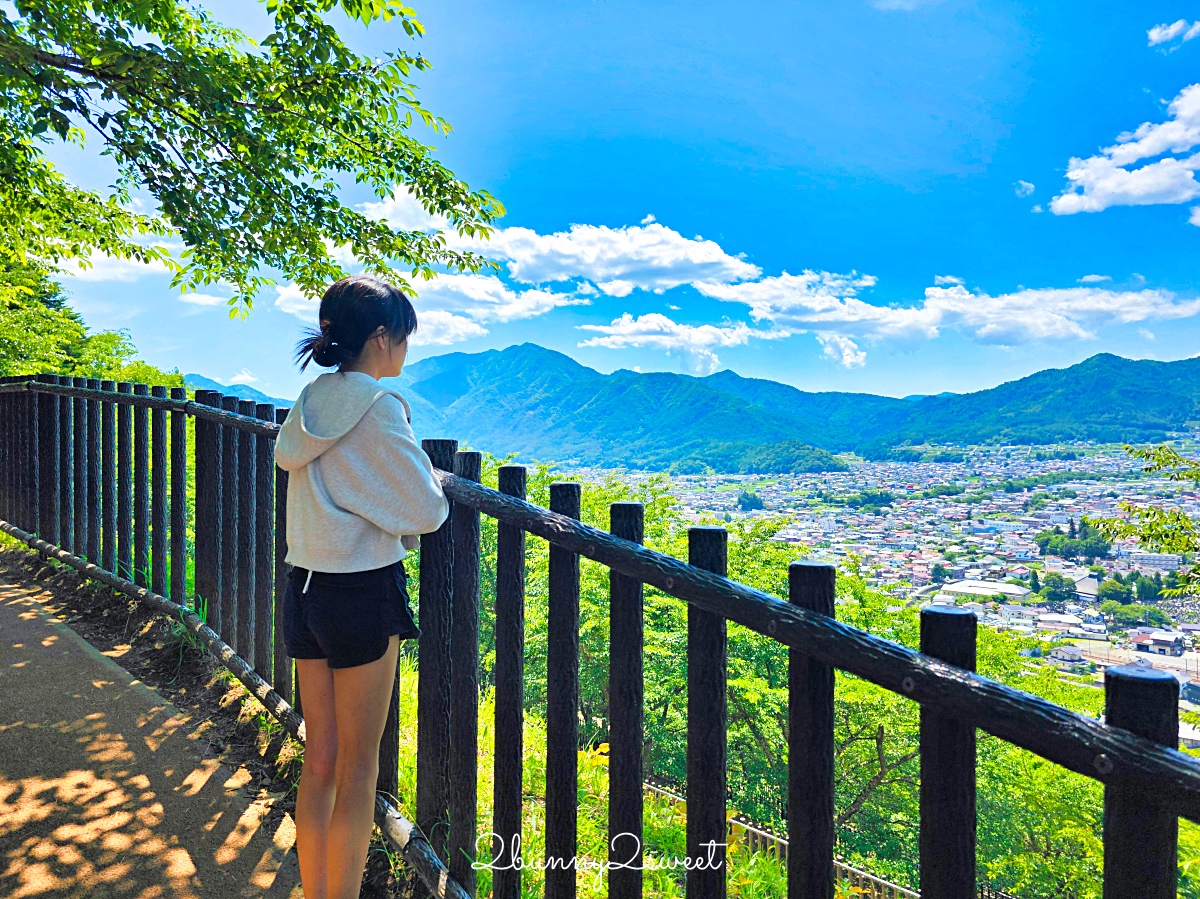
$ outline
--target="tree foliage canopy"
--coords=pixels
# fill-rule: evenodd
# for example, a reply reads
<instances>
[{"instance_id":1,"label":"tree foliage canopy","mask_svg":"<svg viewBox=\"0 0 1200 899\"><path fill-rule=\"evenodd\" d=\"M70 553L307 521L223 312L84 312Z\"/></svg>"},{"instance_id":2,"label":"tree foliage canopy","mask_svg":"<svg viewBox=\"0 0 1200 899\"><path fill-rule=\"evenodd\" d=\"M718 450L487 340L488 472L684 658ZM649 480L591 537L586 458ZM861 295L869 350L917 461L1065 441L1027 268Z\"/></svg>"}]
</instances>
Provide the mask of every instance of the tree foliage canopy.
<instances>
[{"instance_id":1,"label":"tree foliage canopy","mask_svg":"<svg viewBox=\"0 0 1200 899\"><path fill-rule=\"evenodd\" d=\"M1200 552L1200 532L1195 521L1182 509L1151 505L1140 505L1126 500L1117 503L1124 517L1093 520L1089 522L1109 540L1137 539L1142 546L1151 551L1194 555ZM1152 447L1124 446L1126 453L1144 463L1142 471L1152 474L1162 474L1174 481L1189 481L1200 486L1200 460L1187 457L1165 444ZM1193 564L1182 572L1178 582L1159 591L1163 597L1200 594L1200 566Z\"/></svg>"},{"instance_id":2,"label":"tree foliage canopy","mask_svg":"<svg viewBox=\"0 0 1200 899\"><path fill-rule=\"evenodd\" d=\"M422 56L399 50L374 59L352 52L327 19L335 7L362 23L396 19L411 38L423 34L423 26L400 0L268 0L272 31L258 43L181 0L16 0L11 8L0 8L0 206L7 214L0 240L0 261L54 264L96 252L145 261L159 259L173 271L173 286L188 289L221 281L233 289L231 314L248 309L273 268L312 296L343 272L332 252L348 248L367 271L404 285L405 277L393 264L429 279L441 268L477 271L492 264L478 255L451 247L442 232L396 229L342 203L339 189L349 181L366 184L380 199L404 189L463 236L486 236L503 207L484 191L473 191L434 158L409 130L418 121L440 135L450 126L420 105L409 77L429 66ZM71 185L44 154L53 139L82 144L87 137L98 139L119 174L110 196ZM146 190L158 209L145 215L130 204L135 190ZM174 255L158 238L181 237L185 249Z\"/></svg>"}]
</instances>

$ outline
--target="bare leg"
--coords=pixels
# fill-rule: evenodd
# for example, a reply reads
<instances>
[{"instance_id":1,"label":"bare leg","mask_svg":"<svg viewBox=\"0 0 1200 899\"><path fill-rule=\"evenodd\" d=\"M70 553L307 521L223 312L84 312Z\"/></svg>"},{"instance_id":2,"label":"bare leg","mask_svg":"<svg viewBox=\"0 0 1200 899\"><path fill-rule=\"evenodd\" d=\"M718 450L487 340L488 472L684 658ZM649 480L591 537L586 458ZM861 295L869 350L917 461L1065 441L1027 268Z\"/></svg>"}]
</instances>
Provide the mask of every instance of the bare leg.
<instances>
[{"instance_id":1,"label":"bare leg","mask_svg":"<svg viewBox=\"0 0 1200 899\"><path fill-rule=\"evenodd\" d=\"M328 833L327 852L327 892L322 899L358 899L372 827L378 768L378 754L389 706L393 681L396 675L399 638L393 634L383 658L365 665L333 670L335 716L337 720L338 745L335 769L336 796Z\"/></svg>"},{"instance_id":2,"label":"bare leg","mask_svg":"<svg viewBox=\"0 0 1200 899\"><path fill-rule=\"evenodd\" d=\"M297 835L297 852L304 892L307 899L326 899L326 863L328 830L335 800L335 764L338 748L338 736L334 706L334 675L324 659L297 659L296 663L304 709L306 740L301 777L296 801L295 820Z\"/></svg>"}]
</instances>

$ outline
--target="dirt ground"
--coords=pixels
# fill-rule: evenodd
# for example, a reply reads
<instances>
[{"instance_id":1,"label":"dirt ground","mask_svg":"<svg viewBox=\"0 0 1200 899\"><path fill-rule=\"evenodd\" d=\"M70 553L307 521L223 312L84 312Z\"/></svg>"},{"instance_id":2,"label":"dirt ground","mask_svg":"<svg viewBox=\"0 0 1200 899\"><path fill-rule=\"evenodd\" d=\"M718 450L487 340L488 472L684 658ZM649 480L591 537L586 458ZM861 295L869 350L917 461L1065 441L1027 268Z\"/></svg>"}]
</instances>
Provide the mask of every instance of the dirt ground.
<instances>
[{"instance_id":1,"label":"dirt ground","mask_svg":"<svg viewBox=\"0 0 1200 899\"><path fill-rule=\"evenodd\" d=\"M44 560L37 553L10 542L0 548L0 574L47 592L46 606L65 624L136 678L150 686L195 722L194 732L203 737L213 756L232 769L245 768L251 776L243 788L247 795L269 801L270 807L264 822L271 828L293 811L304 750L245 688L207 652L187 638L191 636L179 623L56 562ZM370 848L360 899L407 899L424 894L398 855L387 847L376 828Z\"/></svg>"}]
</instances>

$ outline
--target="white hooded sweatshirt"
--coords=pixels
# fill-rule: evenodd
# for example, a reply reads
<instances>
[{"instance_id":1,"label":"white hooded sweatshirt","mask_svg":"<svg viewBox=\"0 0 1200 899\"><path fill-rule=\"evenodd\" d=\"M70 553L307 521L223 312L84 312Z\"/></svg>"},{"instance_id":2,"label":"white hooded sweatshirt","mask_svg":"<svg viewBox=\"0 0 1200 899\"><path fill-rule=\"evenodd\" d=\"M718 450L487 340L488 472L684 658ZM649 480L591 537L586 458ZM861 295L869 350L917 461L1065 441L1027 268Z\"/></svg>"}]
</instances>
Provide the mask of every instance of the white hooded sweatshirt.
<instances>
[{"instance_id":1,"label":"white hooded sweatshirt","mask_svg":"<svg viewBox=\"0 0 1200 899\"><path fill-rule=\"evenodd\" d=\"M276 441L275 460L279 467L289 472L287 504L287 563L312 571L340 573L376 569L394 563L406 555L404 536L434 532L448 516L448 504L428 457L417 442L409 422L410 409L403 397L362 372L327 372L306 386L287 416Z\"/></svg>"}]
</instances>

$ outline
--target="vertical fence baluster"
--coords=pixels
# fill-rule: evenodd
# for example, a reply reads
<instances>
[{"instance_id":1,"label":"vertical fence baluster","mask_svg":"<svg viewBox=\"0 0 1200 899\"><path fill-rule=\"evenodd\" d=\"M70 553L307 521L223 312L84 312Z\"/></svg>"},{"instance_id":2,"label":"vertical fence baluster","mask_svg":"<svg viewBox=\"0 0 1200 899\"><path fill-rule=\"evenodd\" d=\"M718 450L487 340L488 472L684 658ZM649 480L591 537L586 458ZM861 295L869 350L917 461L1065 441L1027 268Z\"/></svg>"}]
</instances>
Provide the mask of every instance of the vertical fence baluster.
<instances>
[{"instance_id":1,"label":"vertical fence baluster","mask_svg":"<svg viewBox=\"0 0 1200 899\"><path fill-rule=\"evenodd\" d=\"M609 703L609 806L608 825L610 861L632 866L611 868L609 872L609 896L613 899L641 899L643 886L642 865L643 779L643 701L644 695L643 662L644 628L642 583L610 570ZM644 509L641 503L626 502L610 504L610 530L615 536L641 545L644 538ZM618 834L630 835L615 840Z\"/></svg>"},{"instance_id":2,"label":"vertical fence baluster","mask_svg":"<svg viewBox=\"0 0 1200 899\"><path fill-rule=\"evenodd\" d=\"M87 522L87 559L94 564L102 565L102 506L101 502L102 480L101 416L100 401L95 398L90 398L85 401L86 408L87 452L88 461L86 510ZM88 390L99 391L101 383L99 379L87 379L85 383Z\"/></svg>"},{"instance_id":3,"label":"vertical fence baluster","mask_svg":"<svg viewBox=\"0 0 1200 899\"><path fill-rule=\"evenodd\" d=\"M254 461L255 501L254 609L255 671L269 683L272 679L273 655L273 555L274 465L273 458L274 442L263 436L256 436ZM273 404L256 404L255 415L259 420L273 422L275 410Z\"/></svg>"},{"instance_id":4,"label":"vertical fence baluster","mask_svg":"<svg viewBox=\"0 0 1200 899\"><path fill-rule=\"evenodd\" d=\"M1143 780L1131 778L1129 783L1110 782L1105 788L1103 833L1104 851L1103 899L1175 899L1177 892L1178 818L1156 802L1156 789ZM1137 666L1109 667L1105 673L1106 723L1174 749L1178 748L1178 680L1168 671ZM1107 760L1098 755L1097 767Z\"/></svg>"},{"instance_id":5,"label":"vertical fence baluster","mask_svg":"<svg viewBox=\"0 0 1200 899\"><path fill-rule=\"evenodd\" d=\"M789 652L789 695L788 854L788 899L832 899L834 892L834 671L831 666L818 662L792 648ZM789 600L794 604L828 617L834 617L836 570L832 565L796 561L789 566Z\"/></svg>"},{"instance_id":6,"label":"vertical fence baluster","mask_svg":"<svg viewBox=\"0 0 1200 899\"><path fill-rule=\"evenodd\" d=\"M450 515L437 531L421 536L419 593L418 688L417 823L429 839L432 847L443 860L447 858L449 801L450 705L450 646L453 573L453 545L452 524L455 505L450 502ZM435 468L452 471L457 445L456 440L422 440L422 446Z\"/></svg>"},{"instance_id":7,"label":"vertical fence baluster","mask_svg":"<svg viewBox=\"0 0 1200 899\"><path fill-rule=\"evenodd\" d=\"M19 526L21 482L20 470L21 446L18 393L4 392L0 397L0 466L0 518ZM19 379L15 376L0 377L0 385L6 386L16 383Z\"/></svg>"},{"instance_id":8,"label":"vertical fence baluster","mask_svg":"<svg viewBox=\"0 0 1200 899\"><path fill-rule=\"evenodd\" d=\"M58 544L60 539L58 513L60 505L60 460L59 443L60 439L57 400L52 394L44 393L39 395L38 406L39 428L39 467L41 495L39 517L43 539L52 544ZM57 383L57 376L52 374L38 375L38 382L49 385Z\"/></svg>"},{"instance_id":9,"label":"vertical fence baluster","mask_svg":"<svg viewBox=\"0 0 1200 899\"><path fill-rule=\"evenodd\" d=\"M15 412L15 394L6 392L0 395L0 518L11 523L17 522L18 467L19 441L17 419ZM15 381L14 376L7 376L0 380L0 384L5 386Z\"/></svg>"},{"instance_id":10,"label":"vertical fence baluster","mask_svg":"<svg viewBox=\"0 0 1200 899\"><path fill-rule=\"evenodd\" d=\"M222 451L220 426L211 421L197 416L195 427L195 472L196 486L194 594L198 597L198 607L203 606L206 611L206 623L218 634L224 633L219 600L222 570L222 537L220 527L222 516ZM197 403L212 407L219 406L219 394L210 390L197 390L195 396Z\"/></svg>"},{"instance_id":11,"label":"vertical fence baluster","mask_svg":"<svg viewBox=\"0 0 1200 899\"><path fill-rule=\"evenodd\" d=\"M16 468L15 464L17 439L16 435L15 416L13 412L13 394L7 393L0 394L0 518L9 522L15 522ZM12 376L5 376L0 381L0 386L8 385L14 380Z\"/></svg>"},{"instance_id":12,"label":"vertical fence baluster","mask_svg":"<svg viewBox=\"0 0 1200 899\"><path fill-rule=\"evenodd\" d=\"M521 833L522 805L524 671L525 533L520 527L499 521L497 527L496 597L494 632L495 640L494 811L493 830L501 842L494 846L493 899L521 899L521 871L513 864ZM527 473L523 466L508 465L499 467L499 492L521 499L525 498Z\"/></svg>"},{"instance_id":13,"label":"vertical fence baluster","mask_svg":"<svg viewBox=\"0 0 1200 899\"><path fill-rule=\"evenodd\" d=\"M117 457L117 406L110 396L106 396L101 402L101 451L102 567L109 572L117 573L118 544ZM116 384L111 380L101 380L100 390L107 394L115 392Z\"/></svg>"},{"instance_id":14,"label":"vertical fence baluster","mask_svg":"<svg viewBox=\"0 0 1200 899\"><path fill-rule=\"evenodd\" d=\"M17 439L16 417L14 413L14 395L6 392L0 395L0 518L9 522L16 522L16 473ZM8 385L14 380L10 375L0 379L0 385Z\"/></svg>"},{"instance_id":15,"label":"vertical fence baluster","mask_svg":"<svg viewBox=\"0 0 1200 899\"><path fill-rule=\"evenodd\" d=\"M688 605L687 716L687 855L691 863L686 876L686 895L691 898L722 899L726 894L725 843L726 839L727 669L726 624L724 617ZM727 570L727 531L717 527L691 527L689 531L689 564L723 576Z\"/></svg>"},{"instance_id":16,"label":"vertical fence baluster","mask_svg":"<svg viewBox=\"0 0 1200 899\"><path fill-rule=\"evenodd\" d=\"M150 411L151 425L151 544L150 589L159 595L167 595L168 512L167 499L168 472L167 463L167 413L165 409L154 409ZM167 387L154 385L151 389L152 396L161 399L167 399Z\"/></svg>"},{"instance_id":17,"label":"vertical fence baluster","mask_svg":"<svg viewBox=\"0 0 1200 899\"><path fill-rule=\"evenodd\" d=\"M976 774L976 738L974 725L936 712L923 706L920 719L920 884L923 899L971 899L975 896ZM947 606L931 606L921 611L921 652L962 668L975 670L977 618L971 611Z\"/></svg>"},{"instance_id":18,"label":"vertical fence baluster","mask_svg":"<svg viewBox=\"0 0 1200 899\"><path fill-rule=\"evenodd\" d=\"M274 640L273 685L276 692L288 702L293 702L293 682L292 661L287 655L283 637L283 619L288 569L286 562L286 516L288 472L274 466ZM282 426L289 409L275 409L275 421ZM302 712L297 705L297 713Z\"/></svg>"},{"instance_id":19,"label":"vertical fence baluster","mask_svg":"<svg viewBox=\"0 0 1200 899\"><path fill-rule=\"evenodd\" d=\"M117 410L117 483L118 575L132 581L133 574L133 408L127 403L119 403ZM133 385L127 382L118 382L117 389L119 394L132 394Z\"/></svg>"},{"instance_id":20,"label":"vertical fence baluster","mask_svg":"<svg viewBox=\"0 0 1200 899\"><path fill-rule=\"evenodd\" d=\"M150 565L149 552L150 500L149 479L149 412L144 406L134 406L133 411L134 451L133 488L133 558L134 582L140 586L148 586ZM134 396L148 396L149 385L138 383L134 385Z\"/></svg>"},{"instance_id":21,"label":"vertical fence baluster","mask_svg":"<svg viewBox=\"0 0 1200 899\"><path fill-rule=\"evenodd\" d=\"M237 481L238 503L238 560L236 597L237 609L237 652L253 667L258 664L255 649L256 620L254 603L255 593L255 550L256 518L255 475L256 437L249 430L238 429L238 464ZM252 400L239 400L237 411L241 416L255 417L256 403Z\"/></svg>"},{"instance_id":22,"label":"vertical fence baluster","mask_svg":"<svg viewBox=\"0 0 1200 899\"><path fill-rule=\"evenodd\" d=\"M60 501L59 516L60 546L69 552L74 552L74 444L73 411L70 397L61 395L57 398L59 419L60 487ZM72 378L60 375L58 382L60 386L70 386Z\"/></svg>"},{"instance_id":23,"label":"vertical fence baluster","mask_svg":"<svg viewBox=\"0 0 1200 899\"><path fill-rule=\"evenodd\" d=\"M453 520L453 604L451 616L451 665L456 688L451 710L449 871L451 876L473 897L476 892L475 851L477 811L480 557L480 520L478 511L461 505L456 508ZM454 473L467 480L480 482L482 473L482 454L474 451L460 451L455 454Z\"/></svg>"},{"instance_id":24,"label":"vertical fence baluster","mask_svg":"<svg viewBox=\"0 0 1200 899\"><path fill-rule=\"evenodd\" d=\"M87 418L85 400L79 397L72 397L71 403L73 446L73 464L72 468L73 488L73 551L76 556L87 556L88 536L87 530L88 518L87 502L88 496L87 476L88 472ZM71 386L78 388L86 388L87 378L76 377L71 379Z\"/></svg>"},{"instance_id":25,"label":"vertical fence baluster","mask_svg":"<svg viewBox=\"0 0 1200 899\"><path fill-rule=\"evenodd\" d=\"M41 535L40 512L41 491L40 484L40 463L41 459L39 443L40 433L40 423L38 395L30 389L26 396L26 422L28 437L28 446L27 459L29 467L29 479L27 483L26 508L28 519L28 525L26 529L35 534Z\"/></svg>"},{"instance_id":26,"label":"vertical fence baluster","mask_svg":"<svg viewBox=\"0 0 1200 899\"><path fill-rule=\"evenodd\" d=\"M17 416L15 410L15 394L6 392L0 395L0 467L0 518L11 523L16 523L18 502L18 470L19 442ZM15 381L14 376L7 376L0 380L0 385L7 386Z\"/></svg>"},{"instance_id":27,"label":"vertical fence baluster","mask_svg":"<svg viewBox=\"0 0 1200 899\"><path fill-rule=\"evenodd\" d=\"M546 852L545 899L573 899L576 894L575 857L577 853L577 828L579 667L578 648L580 567L578 555L552 543L549 550L547 678ZM578 483L556 482L550 486L550 511L578 519L581 507L581 488Z\"/></svg>"},{"instance_id":28,"label":"vertical fence baluster","mask_svg":"<svg viewBox=\"0 0 1200 899\"><path fill-rule=\"evenodd\" d=\"M241 651L236 644L237 628L237 614L236 597L239 547L237 538L238 508L237 480L238 452L237 430L230 425L221 425L221 515L218 531L221 540L220 617L222 638L236 650ZM236 396L220 396L221 409L236 413L238 400Z\"/></svg>"},{"instance_id":29,"label":"vertical fence baluster","mask_svg":"<svg viewBox=\"0 0 1200 899\"><path fill-rule=\"evenodd\" d=\"M9 426L11 431L10 443L13 460L10 482L12 494L10 502L12 517L7 520L28 531L25 513L25 495L28 459L26 443L25 412L25 395L20 392L8 393L7 413L11 421ZM20 384L21 378L15 376L7 380L13 384Z\"/></svg>"},{"instance_id":30,"label":"vertical fence baluster","mask_svg":"<svg viewBox=\"0 0 1200 899\"><path fill-rule=\"evenodd\" d=\"M26 516L26 523L9 519L31 533L41 534L41 517L43 509L43 498L36 485L40 479L41 457L40 442L43 429L43 418L38 394L34 385L41 377L30 376L3 378L3 383L26 382L28 392L12 394L12 414L22 422L13 438L14 451L21 461L22 472L13 472L15 490L19 493L15 500L16 514Z\"/></svg>"},{"instance_id":31,"label":"vertical fence baluster","mask_svg":"<svg viewBox=\"0 0 1200 899\"><path fill-rule=\"evenodd\" d=\"M171 411L170 420L170 578L169 597L179 604L187 607L187 533L188 511L187 476L187 415L184 410L176 408ZM186 388L172 388L170 392L171 399L177 403L187 402Z\"/></svg>"}]
</instances>

